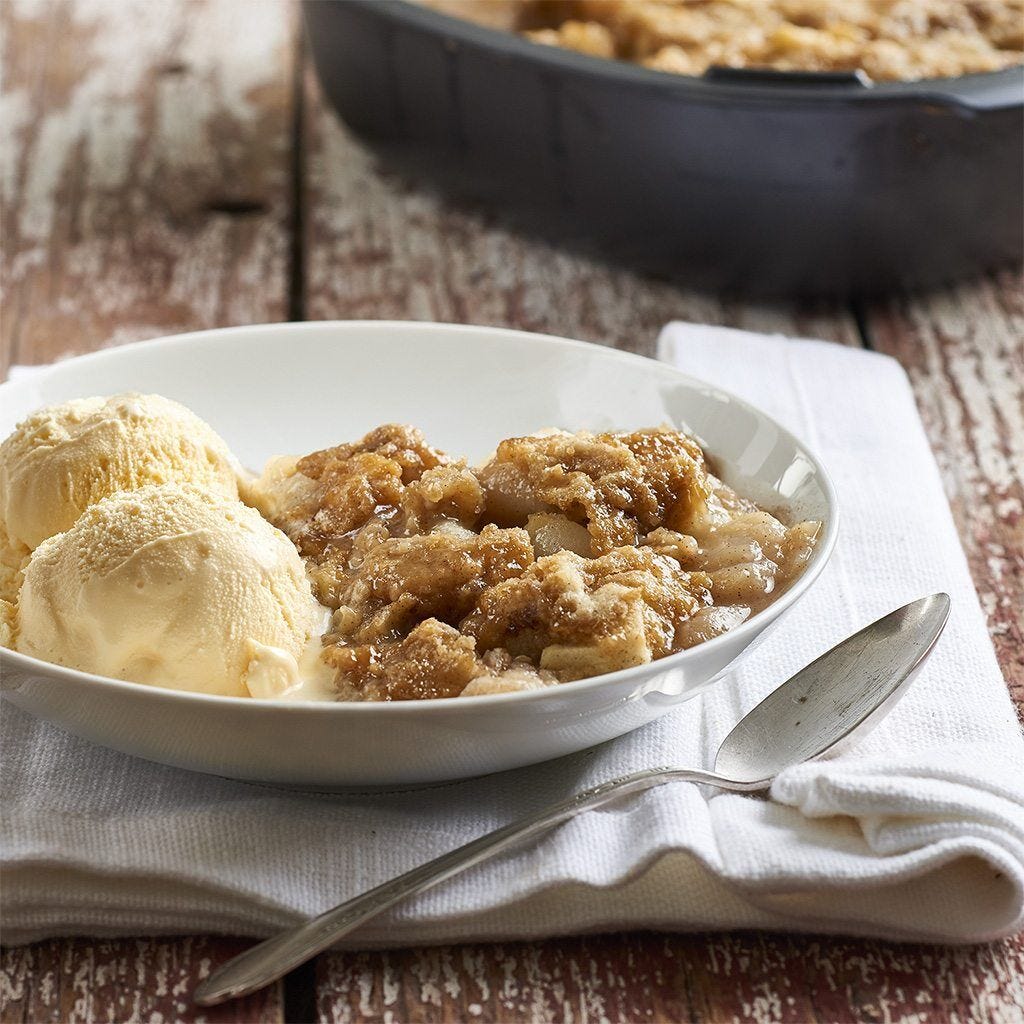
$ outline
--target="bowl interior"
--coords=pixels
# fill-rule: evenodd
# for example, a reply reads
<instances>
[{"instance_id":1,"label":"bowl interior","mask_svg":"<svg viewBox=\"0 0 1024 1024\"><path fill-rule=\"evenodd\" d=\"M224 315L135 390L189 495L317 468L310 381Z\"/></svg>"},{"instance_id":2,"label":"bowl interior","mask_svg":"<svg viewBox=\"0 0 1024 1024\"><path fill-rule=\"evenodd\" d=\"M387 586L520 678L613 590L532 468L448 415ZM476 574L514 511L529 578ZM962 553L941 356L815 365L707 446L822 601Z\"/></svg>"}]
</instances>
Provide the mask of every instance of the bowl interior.
<instances>
[{"instance_id":1,"label":"bowl interior","mask_svg":"<svg viewBox=\"0 0 1024 1024\"><path fill-rule=\"evenodd\" d=\"M181 401L213 425L247 468L258 470L271 455L305 452L355 438L383 421L409 422L421 427L432 444L475 461L485 457L501 438L549 427L572 429L624 429L668 423L693 430L711 453L724 477L760 503L831 522L832 506L826 474L811 454L779 425L744 402L658 362L593 345L498 329L420 323L328 322L239 328L193 334L112 350L56 365L37 377L8 387L0 417L0 432L6 434L23 415L40 406L72 398L128 390L153 391Z\"/></svg>"}]
</instances>

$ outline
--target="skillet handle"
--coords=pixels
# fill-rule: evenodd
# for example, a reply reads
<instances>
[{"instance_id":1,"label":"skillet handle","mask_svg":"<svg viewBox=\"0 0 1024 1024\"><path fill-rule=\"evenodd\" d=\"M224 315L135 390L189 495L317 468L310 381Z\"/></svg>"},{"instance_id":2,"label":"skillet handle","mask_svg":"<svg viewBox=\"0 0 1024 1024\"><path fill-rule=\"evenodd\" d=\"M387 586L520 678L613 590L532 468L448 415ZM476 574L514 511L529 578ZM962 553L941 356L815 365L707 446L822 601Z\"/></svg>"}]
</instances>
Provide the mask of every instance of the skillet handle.
<instances>
[{"instance_id":1,"label":"skillet handle","mask_svg":"<svg viewBox=\"0 0 1024 1024\"><path fill-rule=\"evenodd\" d=\"M701 75L704 80L724 83L791 86L857 86L863 88L871 88L875 83L863 70L835 71L783 71L771 68L743 67L731 67L712 65Z\"/></svg>"},{"instance_id":2,"label":"skillet handle","mask_svg":"<svg viewBox=\"0 0 1024 1024\"><path fill-rule=\"evenodd\" d=\"M829 86L848 89L854 87L863 92L873 89L876 84L888 87L885 94L887 99L957 110L968 115L989 111L1018 110L1024 106L1024 67L1016 65L998 71L964 75L957 78L926 79L918 81L877 83L862 70L834 71L782 71L771 68L738 68L719 66L710 66L702 76L704 81L725 84L796 88ZM899 90L898 98L893 96L892 86Z\"/></svg>"}]
</instances>

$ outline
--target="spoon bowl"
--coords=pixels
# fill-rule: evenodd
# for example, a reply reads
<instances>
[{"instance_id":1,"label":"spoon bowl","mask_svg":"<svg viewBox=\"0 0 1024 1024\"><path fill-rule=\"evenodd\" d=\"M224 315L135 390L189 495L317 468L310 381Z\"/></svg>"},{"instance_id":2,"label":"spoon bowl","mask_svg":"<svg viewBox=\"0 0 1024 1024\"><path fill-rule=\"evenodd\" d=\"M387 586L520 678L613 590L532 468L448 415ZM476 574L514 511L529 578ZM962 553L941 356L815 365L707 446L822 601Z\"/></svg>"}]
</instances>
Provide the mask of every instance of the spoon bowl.
<instances>
[{"instance_id":1,"label":"spoon bowl","mask_svg":"<svg viewBox=\"0 0 1024 1024\"><path fill-rule=\"evenodd\" d=\"M715 773L738 782L761 783L765 789L774 777L787 767L817 758L848 745L874 727L903 695L940 636L948 617L951 599L941 592L919 600L894 611L856 633L799 671L765 698L736 725L721 744L715 760Z\"/></svg>"}]
</instances>

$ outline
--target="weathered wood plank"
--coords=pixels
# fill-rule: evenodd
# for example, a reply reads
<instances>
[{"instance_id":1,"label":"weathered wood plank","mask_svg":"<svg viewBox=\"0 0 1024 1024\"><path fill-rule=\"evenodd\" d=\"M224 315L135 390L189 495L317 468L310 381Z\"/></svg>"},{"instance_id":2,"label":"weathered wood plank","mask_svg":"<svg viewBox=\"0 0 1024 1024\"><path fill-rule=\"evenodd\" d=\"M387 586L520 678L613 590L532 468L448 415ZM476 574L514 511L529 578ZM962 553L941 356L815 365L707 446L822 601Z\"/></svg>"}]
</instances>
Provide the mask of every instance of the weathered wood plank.
<instances>
[{"instance_id":1,"label":"weathered wood plank","mask_svg":"<svg viewBox=\"0 0 1024 1024\"><path fill-rule=\"evenodd\" d=\"M306 180L305 310L310 319L351 318L413 319L498 325L594 341L650 355L660 328L672 318L821 337L859 345L855 319L839 305L757 307L700 295L519 234L500 223L491 213L452 203L398 173L344 128L325 104L312 72L307 69L304 123Z\"/></svg>"},{"instance_id":2,"label":"weathered wood plank","mask_svg":"<svg viewBox=\"0 0 1024 1024\"><path fill-rule=\"evenodd\" d=\"M216 1022L247 1024L274 1024L283 1020L282 986L216 1008L199 1010L190 1001L191 989L215 967L243 950L249 943L243 940L187 938L102 941L86 939L58 940L5 949L0 957L0 1020L5 1024L92 1024L97 1021L149 1024Z\"/></svg>"},{"instance_id":3,"label":"weathered wood plank","mask_svg":"<svg viewBox=\"0 0 1024 1024\"><path fill-rule=\"evenodd\" d=\"M1000 275L927 296L895 299L868 307L866 320L873 346L898 358L910 375L924 422L941 468L949 499L1002 668L1015 701L1024 708L1024 285L1018 272L1008 271Z\"/></svg>"},{"instance_id":4,"label":"weathered wood plank","mask_svg":"<svg viewBox=\"0 0 1024 1024\"><path fill-rule=\"evenodd\" d=\"M8 362L40 362L138 338L197 328L278 319L286 314L291 193L290 155L295 14L283 0L191 0L187 2L62 2L2 3L4 85L0 118L0 209L4 314L0 320L0 376ZM224 960L242 944L208 939L109 942L57 941L4 952L0 1002L4 1021L192 1020L186 995L211 962ZM280 985L244 1003L195 1017L208 1020L282 1020Z\"/></svg>"},{"instance_id":5,"label":"weathered wood plank","mask_svg":"<svg viewBox=\"0 0 1024 1024\"><path fill-rule=\"evenodd\" d=\"M288 231L292 192L289 175L294 17L285 0L194 0L175 2L57 2L0 4L5 78L0 125L0 216L2 220L4 316L0 325L1 361L40 362L110 344L196 328L283 319L288 291Z\"/></svg>"},{"instance_id":6,"label":"weathered wood plank","mask_svg":"<svg viewBox=\"0 0 1024 1024\"><path fill-rule=\"evenodd\" d=\"M411 951L335 954L320 960L319 1019L340 1024L380 1021L423 1022L464 1021L554 1023L585 1021L636 1024L643 1021L744 1022L879 1022L883 1021L1019 1023L1024 1009L1024 940L963 949L754 934L667 936L642 933L525 943L448 947Z\"/></svg>"}]
</instances>

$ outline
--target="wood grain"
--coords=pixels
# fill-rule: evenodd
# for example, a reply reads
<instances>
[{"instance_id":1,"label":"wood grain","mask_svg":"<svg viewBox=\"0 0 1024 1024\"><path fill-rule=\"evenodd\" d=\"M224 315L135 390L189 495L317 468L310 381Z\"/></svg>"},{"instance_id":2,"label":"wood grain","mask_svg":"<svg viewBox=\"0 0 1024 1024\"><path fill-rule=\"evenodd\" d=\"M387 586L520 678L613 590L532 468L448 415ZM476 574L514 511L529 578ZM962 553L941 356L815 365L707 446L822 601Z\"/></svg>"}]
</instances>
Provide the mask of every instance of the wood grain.
<instances>
[{"instance_id":1,"label":"wood grain","mask_svg":"<svg viewBox=\"0 0 1024 1024\"><path fill-rule=\"evenodd\" d=\"M293 123L294 13L286 3L210 0L169 3L52 0L40 3L0 3L5 77L0 118L0 220L2 224L0 374L10 362L34 363L160 334L221 325L282 319L286 315L293 193L289 153ZM236 942L205 939L149 940L117 942L59 941L5 951L0 979L0 1015L4 1021L181 1020L282 1020L281 985L221 1012L192 1014L186 995L212 962L220 962L242 947Z\"/></svg>"},{"instance_id":2,"label":"wood grain","mask_svg":"<svg viewBox=\"0 0 1024 1024\"><path fill-rule=\"evenodd\" d=\"M3 362L44 361L125 341L197 328L283 319L286 313L291 196L289 148L291 139L293 20L289 7L281 2L210 0L167 3L62 1L0 4L5 78L0 135L0 219L2 223L4 315L0 324Z\"/></svg>"},{"instance_id":3,"label":"wood grain","mask_svg":"<svg viewBox=\"0 0 1024 1024\"><path fill-rule=\"evenodd\" d=\"M1020 1024L1024 1011L1024 940L963 949L747 933L672 936L640 933L525 943L464 946L408 951L336 954L320 960L319 1020L339 1024L382 1021L421 1022L466 1021L556 1024L585 1021L631 1024L646 1021L690 1021L702 1024L853 1022L913 1021L922 1024L981 1021L991 1024Z\"/></svg>"},{"instance_id":4,"label":"wood grain","mask_svg":"<svg viewBox=\"0 0 1024 1024\"><path fill-rule=\"evenodd\" d=\"M0 958L0 1019L6 1024L91 1024L96 1021L109 1021L157 1024L173 1021L215 1024L274 1024L283 1020L282 988L277 984L266 991L220 1007L200 1010L192 1005L189 997L194 985L213 969L250 944L244 940L186 938L101 941L86 939L58 940L5 949Z\"/></svg>"}]
</instances>

